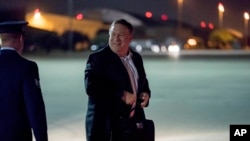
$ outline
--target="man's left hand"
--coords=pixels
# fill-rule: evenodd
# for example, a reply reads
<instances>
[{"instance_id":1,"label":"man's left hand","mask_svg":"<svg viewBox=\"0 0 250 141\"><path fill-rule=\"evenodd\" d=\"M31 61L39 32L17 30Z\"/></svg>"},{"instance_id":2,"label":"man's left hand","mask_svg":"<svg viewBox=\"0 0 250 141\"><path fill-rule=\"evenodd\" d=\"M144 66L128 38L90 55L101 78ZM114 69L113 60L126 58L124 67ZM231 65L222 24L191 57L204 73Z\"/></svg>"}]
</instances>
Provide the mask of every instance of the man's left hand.
<instances>
[{"instance_id":1,"label":"man's left hand","mask_svg":"<svg viewBox=\"0 0 250 141\"><path fill-rule=\"evenodd\" d=\"M142 100L141 105L142 109L143 108L147 106L149 101L149 94L145 92L143 92L142 94L141 92L140 99Z\"/></svg>"}]
</instances>

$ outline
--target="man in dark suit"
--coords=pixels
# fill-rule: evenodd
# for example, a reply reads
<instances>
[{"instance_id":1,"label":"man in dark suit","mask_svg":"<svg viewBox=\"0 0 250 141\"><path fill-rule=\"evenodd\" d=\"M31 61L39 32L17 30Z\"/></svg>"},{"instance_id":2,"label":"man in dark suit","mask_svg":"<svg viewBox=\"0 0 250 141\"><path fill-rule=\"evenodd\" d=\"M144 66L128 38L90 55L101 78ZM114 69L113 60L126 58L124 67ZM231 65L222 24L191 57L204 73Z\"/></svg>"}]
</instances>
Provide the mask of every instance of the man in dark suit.
<instances>
[{"instance_id":1,"label":"man in dark suit","mask_svg":"<svg viewBox=\"0 0 250 141\"><path fill-rule=\"evenodd\" d=\"M140 55L129 48L129 45L133 36L133 26L124 19L120 19L113 22L110 27L109 32L109 42L108 46L90 55L86 63L85 76L85 86L88 97L88 107L86 117L86 135L87 141L134 141L138 141L133 129L140 125L140 121L145 119L145 116L143 108L148 106L150 95L150 90L143 64L143 61Z\"/></svg>"},{"instance_id":2,"label":"man in dark suit","mask_svg":"<svg viewBox=\"0 0 250 141\"><path fill-rule=\"evenodd\" d=\"M45 107L39 83L39 78L38 67L36 63L28 60L22 57L21 55L23 48L24 41L23 38L23 27L28 24L26 21L11 21L7 22L0 23L0 37L1 41L0 60L0 141L32 141L32 131L36 140L37 141L48 141L47 130L47 123L46 118Z\"/></svg>"}]
</instances>

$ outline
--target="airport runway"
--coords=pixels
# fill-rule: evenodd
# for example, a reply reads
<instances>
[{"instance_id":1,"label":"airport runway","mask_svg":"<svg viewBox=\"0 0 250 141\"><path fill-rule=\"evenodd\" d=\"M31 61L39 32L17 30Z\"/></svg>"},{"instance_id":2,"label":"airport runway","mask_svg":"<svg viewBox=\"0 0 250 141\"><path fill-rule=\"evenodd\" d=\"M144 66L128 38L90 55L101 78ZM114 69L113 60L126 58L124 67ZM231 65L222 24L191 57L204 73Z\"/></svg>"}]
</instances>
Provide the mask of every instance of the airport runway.
<instances>
[{"instance_id":1,"label":"airport runway","mask_svg":"<svg viewBox=\"0 0 250 141\"><path fill-rule=\"evenodd\" d=\"M146 110L146 116L155 121L156 131L156 141L229 141L229 124L250 124L250 114L249 110L250 104L250 89L249 85L250 79L250 60L247 56L242 58L236 57L220 57L216 58L212 57L190 57L186 58L168 57L149 57L144 57L144 63L152 91L152 96L149 107ZM84 72L86 60L86 56L67 54L59 56L51 54L47 56L26 56L37 62L40 70L41 85L46 106L48 122L48 131L50 141L85 141L85 133L84 124L87 101L87 97L84 88Z\"/></svg>"}]
</instances>

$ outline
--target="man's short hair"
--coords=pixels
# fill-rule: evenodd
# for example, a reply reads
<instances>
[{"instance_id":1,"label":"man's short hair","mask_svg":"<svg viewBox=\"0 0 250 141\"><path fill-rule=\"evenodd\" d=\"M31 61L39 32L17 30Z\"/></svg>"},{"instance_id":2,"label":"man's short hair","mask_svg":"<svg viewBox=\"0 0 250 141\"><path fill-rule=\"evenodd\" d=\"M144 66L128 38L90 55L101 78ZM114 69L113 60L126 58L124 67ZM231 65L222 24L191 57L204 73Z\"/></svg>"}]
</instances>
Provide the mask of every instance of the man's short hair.
<instances>
[{"instance_id":1,"label":"man's short hair","mask_svg":"<svg viewBox=\"0 0 250 141\"><path fill-rule=\"evenodd\" d=\"M110 28L114 26L116 24L121 24L125 26L129 29L130 33L133 34L133 29L134 31L132 24L127 21L128 20L123 19L119 19L114 21L113 21L110 27Z\"/></svg>"}]
</instances>

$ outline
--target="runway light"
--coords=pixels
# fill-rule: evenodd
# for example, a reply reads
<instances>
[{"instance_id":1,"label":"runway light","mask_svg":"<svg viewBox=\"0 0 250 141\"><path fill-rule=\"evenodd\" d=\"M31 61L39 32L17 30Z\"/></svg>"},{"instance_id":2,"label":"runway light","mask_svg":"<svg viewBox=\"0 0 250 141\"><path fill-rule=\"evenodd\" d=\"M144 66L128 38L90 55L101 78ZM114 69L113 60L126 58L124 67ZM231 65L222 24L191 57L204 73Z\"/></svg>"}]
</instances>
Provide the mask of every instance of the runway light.
<instances>
[{"instance_id":1,"label":"runway light","mask_svg":"<svg viewBox=\"0 0 250 141\"><path fill-rule=\"evenodd\" d=\"M161 48L161 52L167 52L167 47L164 45L162 45Z\"/></svg>"},{"instance_id":2,"label":"runway light","mask_svg":"<svg viewBox=\"0 0 250 141\"><path fill-rule=\"evenodd\" d=\"M195 39L191 38L189 39L188 39L187 43L192 46L193 46L197 45L197 41Z\"/></svg>"},{"instance_id":3,"label":"runway light","mask_svg":"<svg viewBox=\"0 0 250 141\"><path fill-rule=\"evenodd\" d=\"M200 25L202 28L206 28L206 24L203 20L202 22L201 20Z\"/></svg>"},{"instance_id":4,"label":"runway light","mask_svg":"<svg viewBox=\"0 0 250 141\"><path fill-rule=\"evenodd\" d=\"M30 15L26 17L28 22L29 22L29 26L34 27L39 29L52 30L53 26L47 19L46 21L46 14L41 13L40 9L38 8L37 8L33 11L35 12L30 13Z\"/></svg>"},{"instance_id":5,"label":"runway light","mask_svg":"<svg viewBox=\"0 0 250 141\"><path fill-rule=\"evenodd\" d=\"M225 11L224 7L222 3L219 3L218 5L218 9L220 12L224 12Z\"/></svg>"},{"instance_id":6,"label":"runway light","mask_svg":"<svg viewBox=\"0 0 250 141\"><path fill-rule=\"evenodd\" d=\"M152 12L148 11L146 12L145 13L145 17L148 18L152 18L153 15Z\"/></svg>"},{"instance_id":7,"label":"runway light","mask_svg":"<svg viewBox=\"0 0 250 141\"><path fill-rule=\"evenodd\" d=\"M78 20L82 20L84 16L82 13L78 13L75 18Z\"/></svg>"},{"instance_id":8,"label":"runway light","mask_svg":"<svg viewBox=\"0 0 250 141\"><path fill-rule=\"evenodd\" d=\"M137 44L135 48L137 52L142 52L142 46L138 44L138 46Z\"/></svg>"},{"instance_id":9,"label":"runway light","mask_svg":"<svg viewBox=\"0 0 250 141\"><path fill-rule=\"evenodd\" d=\"M177 53L181 50L180 49L179 45L175 44L171 44L170 46L169 44L168 51L171 53Z\"/></svg>"},{"instance_id":10,"label":"runway light","mask_svg":"<svg viewBox=\"0 0 250 141\"><path fill-rule=\"evenodd\" d=\"M159 53L160 51L160 47L157 45L153 45L152 44L151 49L154 53Z\"/></svg>"},{"instance_id":11,"label":"runway light","mask_svg":"<svg viewBox=\"0 0 250 141\"><path fill-rule=\"evenodd\" d=\"M211 23L208 24L209 29L214 29L214 25Z\"/></svg>"},{"instance_id":12,"label":"runway light","mask_svg":"<svg viewBox=\"0 0 250 141\"><path fill-rule=\"evenodd\" d=\"M39 19L41 17L40 8L39 10L38 8L34 10L34 17L35 19Z\"/></svg>"},{"instance_id":13,"label":"runway light","mask_svg":"<svg viewBox=\"0 0 250 141\"><path fill-rule=\"evenodd\" d=\"M244 12L244 19L249 20L249 14L246 12Z\"/></svg>"},{"instance_id":14,"label":"runway light","mask_svg":"<svg viewBox=\"0 0 250 141\"><path fill-rule=\"evenodd\" d=\"M163 21L167 21L168 20L168 16L166 14L162 14L161 17L162 22Z\"/></svg>"}]
</instances>

